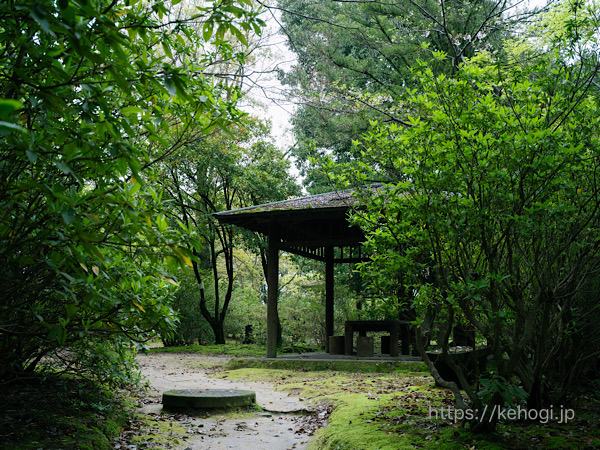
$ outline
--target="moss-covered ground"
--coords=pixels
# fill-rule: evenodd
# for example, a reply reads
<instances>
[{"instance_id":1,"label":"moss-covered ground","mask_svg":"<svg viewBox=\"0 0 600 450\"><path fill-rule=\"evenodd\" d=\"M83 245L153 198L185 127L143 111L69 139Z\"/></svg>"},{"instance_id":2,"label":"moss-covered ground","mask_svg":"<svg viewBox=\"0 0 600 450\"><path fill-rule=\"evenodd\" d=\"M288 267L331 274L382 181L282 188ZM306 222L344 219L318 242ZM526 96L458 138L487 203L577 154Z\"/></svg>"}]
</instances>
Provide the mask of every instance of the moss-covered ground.
<instances>
[{"instance_id":1,"label":"moss-covered ground","mask_svg":"<svg viewBox=\"0 0 600 450\"><path fill-rule=\"evenodd\" d=\"M435 387L432 379L425 371L418 372L419 365L399 366L392 370L389 366L384 373L373 372L374 366L357 367L356 363L353 370L306 370L274 368L257 368L255 361L248 361L249 368L243 368L243 361L238 361L228 366L229 370L213 375L236 380L269 381L275 384L277 389L298 396L311 405L332 405L328 425L317 432L311 444L311 449L356 449L467 448L483 449L528 448L600 448L600 395L593 393L582 398L573 405L575 416L568 424L560 424L555 421L544 424L505 421L499 425L495 433L488 435L473 435L455 421L447 417L454 404L453 396L449 391ZM443 407L446 413L443 419L440 413Z\"/></svg>"},{"instance_id":2,"label":"moss-covered ground","mask_svg":"<svg viewBox=\"0 0 600 450\"><path fill-rule=\"evenodd\" d=\"M316 362L234 358L224 367L211 370L213 376L235 380L270 381L277 389L299 397L305 402L331 414L327 420L327 426L317 431L311 442L311 449L472 448L476 449L533 448L600 448L600 388L587 387L567 406L575 410L575 417L566 424L560 424L555 421L545 424L508 421L501 423L492 435L473 435L452 420L439 417L439 409L449 410L455 404L449 391L436 387L422 364ZM142 416L135 412L135 406L142 400L130 391L116 392L106 390L85 381L55 376L0 387L2 402L0 409L0 447L8 449L47 449L70 448L87 449L170 448L186 443L186 431L176 416L166 414ZM247 352L244 348L227 349L224 353Z\"/></svg>"}]
</instances>

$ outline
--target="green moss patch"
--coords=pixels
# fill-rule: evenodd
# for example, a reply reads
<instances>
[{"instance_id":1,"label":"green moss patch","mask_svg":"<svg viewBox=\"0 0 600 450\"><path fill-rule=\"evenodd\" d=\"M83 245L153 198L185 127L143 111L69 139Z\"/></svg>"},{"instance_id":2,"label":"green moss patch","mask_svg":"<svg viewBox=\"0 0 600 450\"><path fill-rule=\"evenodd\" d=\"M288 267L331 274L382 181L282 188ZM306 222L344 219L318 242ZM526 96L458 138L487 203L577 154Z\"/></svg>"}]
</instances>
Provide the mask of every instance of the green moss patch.
<instances>
[{"instance_id":1,"label":"green moss patch","mask_svg":"<svg viewBox=\"0 0 600 450\"><path fill-rule=\"evenodd\" d=\"M244 368L217 373L213 376L242 381L266 381L274 383L276 389L299 397L313 406L332 405L332 412L328 419L327 426L317 431L311 445L312 449L356 449L373 448L388 449L419 448L467 448L490 449L521 448L600 448L600 429L596 426L600 417L600 401L588 398L586 405L576 407L575 420L567 425L551 424L525 424L513 422L499 424L497 431L490 435L473 435L448 417L447 411L454 408L454 398L450 391L435 386L432 378L427 374L416 372L400 372L372 373L327 370L317 371L266 368ZM442 408L446 413L444 418L441 414Z\"/></svg>"},{"instance_id":2,"label":"green moss patch","mask_svg":"<svg viewBox=\"0 0 600 450\"><path fill-rule=\"evenodd\" d=\"M159 446L165 448L170 448L174 446L183 444L184 440L188 433L186 428L181 424L176 421L162 415L154 417L150 416L140 416L139 419L130 430L133 434L128 441L139 448L150 448Z\"/></svg>"}]
</instances>

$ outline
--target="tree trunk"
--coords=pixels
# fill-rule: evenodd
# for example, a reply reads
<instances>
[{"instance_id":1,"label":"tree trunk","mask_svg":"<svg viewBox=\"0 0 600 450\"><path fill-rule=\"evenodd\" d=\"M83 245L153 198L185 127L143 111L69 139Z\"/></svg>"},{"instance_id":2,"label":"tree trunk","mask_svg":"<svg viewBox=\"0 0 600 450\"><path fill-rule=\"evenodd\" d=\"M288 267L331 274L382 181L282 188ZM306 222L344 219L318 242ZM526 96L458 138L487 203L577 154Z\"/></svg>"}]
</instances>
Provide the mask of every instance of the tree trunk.
<instances>
[{"instance_id":1,"label":"tree trunk","mask_svg":"<svg viewBox=\"0 0 600 450\"><path fill-rule=\"evenodd\" d=\"M225 340L224 327L222 322L212 322L214 323L210 323L212 329L215 336L215 343L219 345L222 344L226 344Z\"/></svg>"}]
</instances>

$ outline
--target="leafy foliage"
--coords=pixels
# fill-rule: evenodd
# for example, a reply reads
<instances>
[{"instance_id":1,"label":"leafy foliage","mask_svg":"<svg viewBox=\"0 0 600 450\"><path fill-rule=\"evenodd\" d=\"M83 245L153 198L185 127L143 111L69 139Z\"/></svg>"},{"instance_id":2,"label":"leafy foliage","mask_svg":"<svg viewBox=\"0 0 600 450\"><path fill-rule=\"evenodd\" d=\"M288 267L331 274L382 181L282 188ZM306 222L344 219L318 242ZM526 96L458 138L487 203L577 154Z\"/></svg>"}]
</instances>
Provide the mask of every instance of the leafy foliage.
<instances>
[{"instance_id":1,"label":"leafy foliage","mask_svg":"<svg viewBox=\"0 0 600 450\"><path fill-rule=\"evenodd\" d=\"M3 398L3 407L0 416L0 431L3 437L2 445L4 449L69 448L89 448L108 449L113 448L114 442L132 414L131 403L115 393L88 381L50 375L43 382L37 383L24 382L15 386L1 386L0 391Z\"/></svg>"},{"instance_id":2,"label":"leafy foliage","mask_svg":"<svg viewBox=\"0 0 600 450\"><path fill-rule=\"evenodd\" d=\"M414 87L411 70L419 60L428 60L431 50L447 52L449 58L435 69L442 73L452 74L465 59L484 49L500 50L502 43L500 36L509 26L509 20L502 14L511 7L504 1L490 1L400 2L378 1L360 2L281 0L277 3L282 11L282 20L290 48L297 56L297 64L282 77L290 87L292 96L300 103L293 117L293 125L297 143L293 151L307 177L306 183L312 191L326 189L327 178L311 160L325 153L334 154L339 162L359 158L351 143L369 128L369 119L400 123L404 121L405 111L404 105L398 101L407 87Z\"/></svg>"},{"instance_id":3,"label":"leafy foliage","mask_svg":"<svg viewBox=\"0 0 600 450\"><path fill-rule=\"evenodd\" d=\"M518 381L528 396L528 405L533 408L563 400L573 383L599 356L590 344L599 340L596 324L600 312L594 299L598 283L600 206L598 186L598 97L591 94L592 84L600 68L595 59L567 63L560 59L547 58L531 68L505 70L499 66L470 64L463 66L452 80L423 66L416 76L422 87L412 92L409 103L412 111L408 127L378 125L362 142L363 161L353 176L362 181L377 169L396 181L364 192L364 212L358 211L354 219L368 234L374 264L364 268L374 275L375 285L400 305L417 308L417 342L434 375L439 375L424 351L427 339L435 339L473 404L481 411L482 399L447 353L452 328L462 321L477 331L490 348L492 380ZM490 405L504 403L504 394L514 389L507 384L496 395L484 396ZM465 406L454 382L440 384L454 388L459 406ZM481 381L489 389L493 382Z\"/></svg>"},{"instance_id":4,"label":"leafy foliage","mask_svg":"<svg viewBox=\"0 0 600 450\"><path fill-rule=\"evenodd\" d=\"M133 341L141 343L156 333L168 333L175 319L169 302L175 283L161 263L166 257L175 263L189 262L180 233L168 228L161 211L161 195L153 180L153 162L177 150L182 141L166 139L166 132L182 134L192 124L226 124L233 106L201 73L210 60L194 60L198 44L190 24L198 20L219 25L215 33L205 32L204 39L214 37L211 46L224 45L222 31L255 26L254 14L228 0L214 2L210 8L200 8L189 18L173 20L164 2L96 1L84 2L10 2L1 4L2 30L0 37L0 207L0 266L2 270L0 310L0 379L12 378L34 370L44 357L53 353L61 368L118 380L125 353ZM169 57L175 48L179 56L177 65ZM58 351L66 346L72 351Z\"/></svg>"},{"instance_id":5,"label":"leafy foliage","mask_svg":"<svg viewBox=\"0 0 600 450\"><path fill-rule=\"evenodd\" d=\"M202 316L199 303L197 284L192 272L188 268L179 277L179 286L172 302L172 306L177 313L178 320L174 328L173 333L162 337L163 344L168 347L197 344L205 344L213 340L213 334L209 325Z\"/></svg>"},{"instance_id":6,"label":"leafy foliage","mask_svg":"<svg viewBox=\"0 0 600 450\"><path fill-rule=\"evenodd\" d=\"M216 131L191 141L175 156L165 159L159 179L171 200L170 217L173 223L179 223L195 240L189 242L189 249L194 256L192 264L197 284L197 301L202 315L212 328L216 343L225 344L224 325L234 288L234 243L242 241L242 232L217 221L213 213L284 199L299 192L297 185L287 172L289 163L268 136L269 125L252 118L245 118L244 122L228 128L227 132ZM261 265L267 264L263 254ZM212 283L210 289L205 286L208 282ZM245 242L252 242L249 236Z\"/></svg>"}]
</instances>

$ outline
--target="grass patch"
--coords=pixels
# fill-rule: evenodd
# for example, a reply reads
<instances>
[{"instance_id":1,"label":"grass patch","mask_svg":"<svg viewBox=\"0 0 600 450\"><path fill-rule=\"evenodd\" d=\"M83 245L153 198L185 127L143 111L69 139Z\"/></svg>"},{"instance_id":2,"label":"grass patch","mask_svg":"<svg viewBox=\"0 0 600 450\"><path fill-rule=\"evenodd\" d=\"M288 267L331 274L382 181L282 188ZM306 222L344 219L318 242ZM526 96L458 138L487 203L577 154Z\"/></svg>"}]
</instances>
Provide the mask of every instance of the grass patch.
<instances>
[{"instance_id":1,"label":"grass patch","mask_svg":"<svg viewBox=\"0 0 600 450\"><path fill-rule=\"evenodd\" d=\"M424 363L416 362L370 362L348 361L317 361L297 360L275 359L271 360L261 359L236 358L228 361L224 368L227 370L233 370L245 368L308 371L337 371L367 373L419 373L428 372Z\"/></svg>"},{"instance_id":2,"label":"grass patch","mask_svg":"<svg viewBox=\"0 0 600 450\"><path fill-rule=\"evenodd\" d=\"M149 352L154 353L178 353L187 352L205 355L228 356L236 357L247 356L264 356L266 352L266 347L264 346L253 344L238 344L216 345L204 345L192 344L194 345L165 347L155 347L150 349Z\"/></svg>"},{"instance_id":3,"label":"grass patch","mask_svg":"<svg viewBox=\"0 0 600 450\"><path fill-rule=\"evenodd\" d=\"M158 347L151 347L148 352L165 353L177 353L186 352L206 355L240 357L264 357L266 353L266 346L255 344L244 344L231 343L220 345L200 345L196 344L184 346ZM312 352L316 349L306 346L286 346L278 349L279 354L300 353Z\"/></svg>"}]
</instances>

